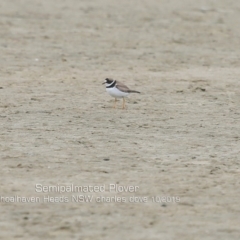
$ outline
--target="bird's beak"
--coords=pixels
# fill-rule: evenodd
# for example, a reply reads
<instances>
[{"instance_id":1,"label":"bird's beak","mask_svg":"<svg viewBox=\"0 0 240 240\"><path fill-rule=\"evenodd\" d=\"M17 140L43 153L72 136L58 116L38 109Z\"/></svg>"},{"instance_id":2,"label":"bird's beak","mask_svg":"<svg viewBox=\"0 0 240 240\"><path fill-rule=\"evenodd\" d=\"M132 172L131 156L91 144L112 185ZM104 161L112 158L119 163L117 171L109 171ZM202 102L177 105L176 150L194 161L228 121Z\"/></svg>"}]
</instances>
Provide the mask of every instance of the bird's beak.
<instances>
[{"instance_id":1,"label":"bird's beak","mask_svg":"<svg viewBox=\"0 0 240 240\"><path fill-rule=\"evenodd\" d=\"M105 82L104 82L101 84L105 84Z\"/></svg>"}]
</instances>

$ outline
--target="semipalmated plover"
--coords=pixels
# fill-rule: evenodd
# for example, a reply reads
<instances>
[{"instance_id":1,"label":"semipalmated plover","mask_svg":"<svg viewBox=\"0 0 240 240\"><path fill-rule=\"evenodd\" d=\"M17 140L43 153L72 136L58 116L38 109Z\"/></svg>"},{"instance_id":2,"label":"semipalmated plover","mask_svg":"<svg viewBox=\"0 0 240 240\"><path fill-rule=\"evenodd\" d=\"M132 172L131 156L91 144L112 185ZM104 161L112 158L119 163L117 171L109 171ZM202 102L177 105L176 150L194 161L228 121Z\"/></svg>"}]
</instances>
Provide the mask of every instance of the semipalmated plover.
<instances>
[{"instance_id":1,"label":"semipalmated plover","mask_svg":"<svg viewBox=\"0 0 240 240\"><path fill-rule=\"evenodd\" d=\"M115 98L115 101L114 108L116 108L116 104L117 98L123 98L123 103L122 107L124 110L125 106L125 97L130 93L141 93L139 92L134 90L130 90L127 86L120 82L116 80L114 80L110 78L106 78L104 83L106 87L106 91L113 97Z\"/></svg>"}]
</instances>

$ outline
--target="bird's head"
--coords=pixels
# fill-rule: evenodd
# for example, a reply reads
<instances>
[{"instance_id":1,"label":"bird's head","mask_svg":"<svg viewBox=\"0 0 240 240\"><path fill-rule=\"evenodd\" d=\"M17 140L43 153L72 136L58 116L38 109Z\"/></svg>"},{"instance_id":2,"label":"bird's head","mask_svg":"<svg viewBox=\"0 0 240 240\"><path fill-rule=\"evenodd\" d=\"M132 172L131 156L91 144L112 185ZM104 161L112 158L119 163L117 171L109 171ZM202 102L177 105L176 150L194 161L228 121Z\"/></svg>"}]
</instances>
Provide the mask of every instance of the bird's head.
<instances>
[{"instance_id":1,"label":"bird's head","mask_svg":"<svg viewBox=\"0 0 240 240\"><path fill-rule=\"evenodd\" d=\"M101 84L109 85L114 82L114 80L110 78L106 78L105 80L106 81Z\"/></svg>"}]
</instances>

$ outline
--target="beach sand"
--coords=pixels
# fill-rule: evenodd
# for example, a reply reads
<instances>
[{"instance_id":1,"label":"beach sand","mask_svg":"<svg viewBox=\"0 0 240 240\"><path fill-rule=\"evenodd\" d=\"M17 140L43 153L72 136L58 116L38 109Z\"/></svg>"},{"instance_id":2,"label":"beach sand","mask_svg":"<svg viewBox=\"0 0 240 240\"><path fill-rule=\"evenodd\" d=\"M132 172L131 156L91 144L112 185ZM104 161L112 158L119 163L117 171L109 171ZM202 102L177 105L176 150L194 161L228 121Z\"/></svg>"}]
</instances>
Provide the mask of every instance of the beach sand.
<instances>
[{"instance_id":1,"label":"beach sand","mask_svg":"<svg viewBox=\"0 0 240 240\"><path fill-rule=\"evenodd\" d=\"M0 87L0 136L1 168L0 181L1 199L0 238L5 239L130 239L162 239L166 240L179 239L187 240L198 239L213 240L240 239L239 221L240 217L239 201L240 197L240 143L240 70L239 65L240 27L240 2L225 0L193 1L189 0L89 1L85 0L53 1L12 0L0 2L0 48L1 52ZM106 93L103 83L106 76L116 79L142 94L131 94L126 100L127 110L121 110L122 101L118 101L118 109L112 109L114 99Z\"/></svg>"}]
</instances>

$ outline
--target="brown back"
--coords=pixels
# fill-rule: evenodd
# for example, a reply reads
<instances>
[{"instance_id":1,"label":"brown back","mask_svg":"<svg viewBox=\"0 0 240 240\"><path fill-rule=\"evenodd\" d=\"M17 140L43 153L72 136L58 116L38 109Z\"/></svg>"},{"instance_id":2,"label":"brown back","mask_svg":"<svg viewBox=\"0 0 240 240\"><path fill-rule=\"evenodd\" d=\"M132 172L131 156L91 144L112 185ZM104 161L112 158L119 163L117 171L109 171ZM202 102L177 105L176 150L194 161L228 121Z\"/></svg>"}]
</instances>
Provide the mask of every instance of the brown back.
<instances>
[{"instance_id":1,"label":"brown back","mask_svg":"<svg viewBox=\"0 0 240 240\"><path fill-rule=\"evenodd\" d=\"M121 91L127 93L131 90L127 87L127 86L122 83L118 81L116 81L116 83L115 87Z\"/></svg>"}]
</instances>

